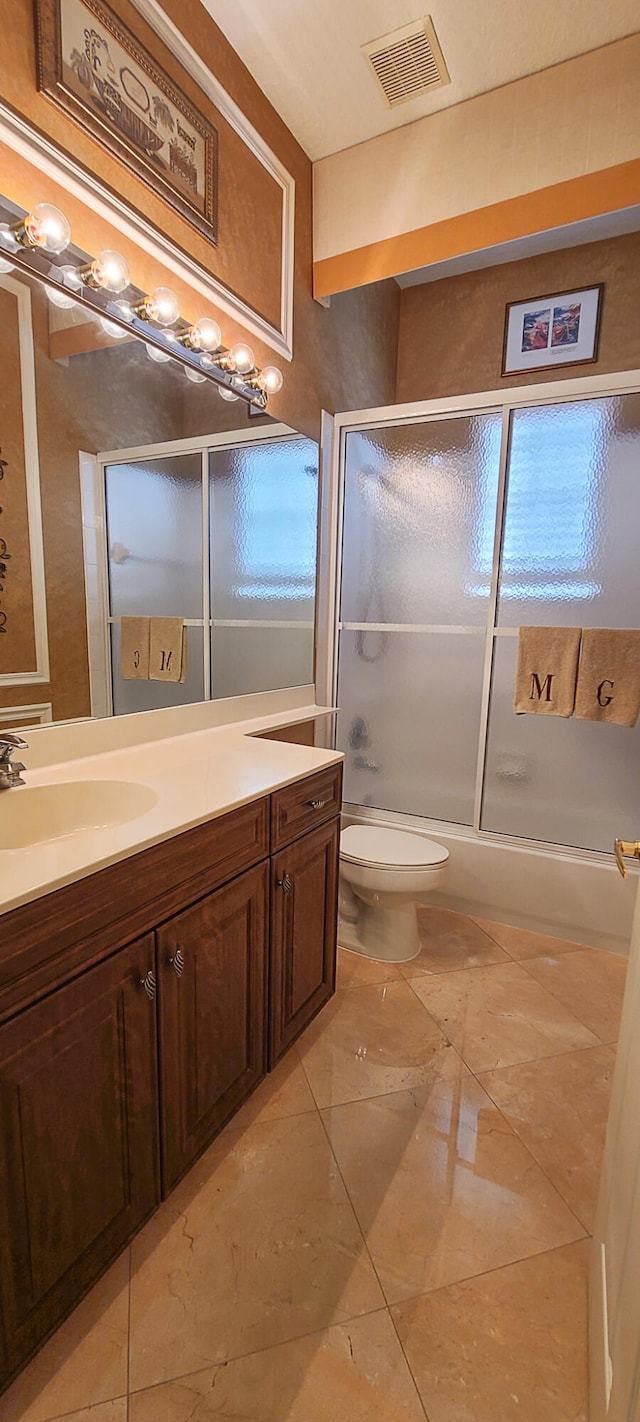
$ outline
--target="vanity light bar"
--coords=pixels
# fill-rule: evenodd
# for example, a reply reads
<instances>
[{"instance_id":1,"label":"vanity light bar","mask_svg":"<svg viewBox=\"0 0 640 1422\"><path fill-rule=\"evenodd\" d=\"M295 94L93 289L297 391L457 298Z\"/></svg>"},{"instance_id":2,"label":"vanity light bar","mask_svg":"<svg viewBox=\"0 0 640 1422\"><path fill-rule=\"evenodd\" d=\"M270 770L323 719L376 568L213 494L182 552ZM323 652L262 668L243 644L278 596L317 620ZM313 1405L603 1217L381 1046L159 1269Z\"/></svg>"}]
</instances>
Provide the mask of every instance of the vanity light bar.
<instances>
[{"instance_id":1,"label":"vanity light bar","mask_svg":"<svg viewBox=\"0 0 640 1422\"><path fill-rule=\"evenodd\" d=\"M268 396L282 388L283 374L274 366L255 368L253 350L243 341L228 349L222 345L222 334L217 322L206 316L191 326L180 319L178 297L167 287L157 287L149 295L130 285L128 263L119 253L109 249L93 258L70 246L70 226L64 214L50 204L39 204L26 214L0 198L0 272L14 267L36 275L53 292L68 296L95 315L109 335L138 335L159 362L171 360L182 365L190 379L197 383L210 381L226 399L239 398L263 411L267 408Z\"/></svg>"}]
</instances>

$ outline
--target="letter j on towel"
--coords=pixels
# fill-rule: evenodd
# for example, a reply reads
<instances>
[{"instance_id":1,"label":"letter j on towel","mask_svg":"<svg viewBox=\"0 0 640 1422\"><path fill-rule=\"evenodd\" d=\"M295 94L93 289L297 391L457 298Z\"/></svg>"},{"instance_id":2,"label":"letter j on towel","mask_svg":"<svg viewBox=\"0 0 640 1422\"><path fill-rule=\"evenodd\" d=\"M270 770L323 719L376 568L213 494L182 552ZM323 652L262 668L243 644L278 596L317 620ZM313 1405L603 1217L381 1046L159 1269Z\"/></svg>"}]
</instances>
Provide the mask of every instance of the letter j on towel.
<instances>
[{"instance_id":1,"label":"letter j on towel","mask_svg":"<svg viewBox=\"0 0 640 1422\"><path fill-rule=\"evenodd\" d=\"M520 627L519 632L517 666L513 709L516 714L532 714L550 716L570 717L574 709L581 629L570 627Z\"/></svg>"}]
</instances>

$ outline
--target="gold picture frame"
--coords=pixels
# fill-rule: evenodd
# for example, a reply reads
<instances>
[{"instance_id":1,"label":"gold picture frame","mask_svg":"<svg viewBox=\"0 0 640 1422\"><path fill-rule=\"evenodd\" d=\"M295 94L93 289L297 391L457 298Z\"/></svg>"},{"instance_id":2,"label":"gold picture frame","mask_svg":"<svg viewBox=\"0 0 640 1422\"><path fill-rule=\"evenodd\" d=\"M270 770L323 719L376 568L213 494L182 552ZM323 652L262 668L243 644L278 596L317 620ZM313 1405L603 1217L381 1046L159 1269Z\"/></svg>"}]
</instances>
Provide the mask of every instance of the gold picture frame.
<instances>
[{"instance_id":1,"label":"gold picture frame","mask_svg":"<svg viewBox=\"0 0 640 1422\"><path fill-rule=\"evenodd\" d=\"M529 372L536 373L570 365L575 366L597 362L604 291L604 283L596 283L590 286L575 288L567 292L556 292L523 301L508 303L506 308L501 377Z\"/></svg>"},{"instance_id":2,"label":"gold picture frame","mask_svg":"<svg viewBox=\"0 0 640 1422\"><path fill-rule=\"evenodd\" d=\"M213 243L217 242L217 132L162 69L104 0L36 0L38 88Z\"/></svg>"}]
</instances>

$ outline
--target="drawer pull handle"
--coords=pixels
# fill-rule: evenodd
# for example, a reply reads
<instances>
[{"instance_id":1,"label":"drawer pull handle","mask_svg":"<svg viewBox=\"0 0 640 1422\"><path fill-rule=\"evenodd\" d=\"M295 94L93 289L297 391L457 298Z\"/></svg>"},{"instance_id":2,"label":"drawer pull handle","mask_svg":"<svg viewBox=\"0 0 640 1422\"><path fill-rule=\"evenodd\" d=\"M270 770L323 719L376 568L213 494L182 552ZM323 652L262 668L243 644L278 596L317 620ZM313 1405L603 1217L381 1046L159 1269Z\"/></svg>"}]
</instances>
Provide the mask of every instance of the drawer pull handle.
<instances>
[{"instance_id":1,"label":"drawer pull handle","mask_svg":"<svg viewBox=\"0 0 640 1422\"><path fill-rule=\"evenodd\" d=\"M277 880L277 887L282 888L283 892L287 893L291 892L293 885L291 878L286 872L281 880Z\"/></svg>"},{"instance_id":2,"label":"drawer pull handle","mask_svg":"<svg viewBox=\"0 0 640 1422\"><path fill-rule=\"evenodd\" d=\"M142 986L149 1000L152 1001L156 998L156 982L155 975L152 969L149 969L144 978L139 979L139 985Z\"/></svg>"},{"instance_id":3,"label":"drawer pull handle","mask_svg":"<svg viewBox=\"0 0 640 1422\"><path fill-rule=\"evenodd\" d=\"M174 955L170 957L168 961L170 966L172 967L177 977L180 978L183 972L185 965L184 957L180 948L178 947Z\"/></svg>"},{"instance_id":4,"label":"drawer pull handle","mask_svg":"<svg viewBox=\"0 0 640 1422\"><path fill-rule=\"evenodd\" d=\"M310 807L317 810L323 807L328 803L327 800L319 799L313 799L306 802Z\"/></svg>"}]
</instances>

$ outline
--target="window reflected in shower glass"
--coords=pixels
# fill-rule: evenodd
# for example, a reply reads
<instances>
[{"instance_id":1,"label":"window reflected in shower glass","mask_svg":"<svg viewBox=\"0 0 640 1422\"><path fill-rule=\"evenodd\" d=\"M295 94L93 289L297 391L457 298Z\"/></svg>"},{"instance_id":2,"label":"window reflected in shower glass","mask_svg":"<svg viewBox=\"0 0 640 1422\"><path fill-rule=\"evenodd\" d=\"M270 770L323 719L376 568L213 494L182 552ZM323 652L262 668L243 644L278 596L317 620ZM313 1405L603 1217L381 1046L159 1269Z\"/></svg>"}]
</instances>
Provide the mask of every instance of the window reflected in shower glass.
<instances>
[{"instance_id":1,"label":"window reflected in shower glass","mask_svg":"<svg viewBox=\"0 0 640 1422\"><path fill-rule=\"evenodd\" d=\"M217 697L311 683L314 675L314 633L318 499L318 451L315 442L299 437L210 451L209 459L211 644L212 693Z\"/></svg>"},{"instance_id":2,"label":"window reflected in shower glass","mask_svg":"<svg viewBox=\"0 0 640 1422\"><path fill-rule=\"evenodd\" d=\"M488 548L491 570L499 468L501 415L491 413L348 432L346 446L341 620L348 622L399 623L438 625L483 625L486 618L489 588L482 575Z\"/></svg>"},{"instance_id":3,"label":"window reflected in shower glass","mask_svg":"<svg viewBox=\"0 0 640 1422\"><path fill-rule=\"evenodd\" d=\"M202 549L203 537L201 459L198 453L107 466L105 473L105 484L109 561L110 605L111 616L139 615L172 616L201 620L203 613L202 586Z\"/></svg>"},{"instance_id":4,"label":"window reflected in shower glass","mask_svg":"<svg viewBox=\"0 0 640 1422\"><path fill-rule=\"evenodd\" d=\"M472 824L482 690L482 676L485 642L482 634L437 634L343 631L340 638L338 746L346 752L344 799L351 803L464 824Z\"/></svg>"},{"instance_id":5,"label":"window reflected in shower glass","mask_svg":"<svg viewBox=\"0 0 640 1422\"><path fill-rule=\"evenodd\" d=\"M532 625L628 626L637 624L637 531L640 521L640 481L637 472L640 449L640 395L629 395L522 409L512 413L507 489L499 590L499 625Z\"/></svg>"},{"instance_id":6,"label":"window reflected in shower glass","mask_svg":"<svg viewBox=\"0 0 640 1422\"><path fill-rule=\"evenodd\" d=\"M514 714L512 708L517 649L517 637L499 637L495 644L481 828L488 831L610 853L615 837L637 838L640 800L640 723L633 729L566 718Z\"/></svg>"}]
</instances>

